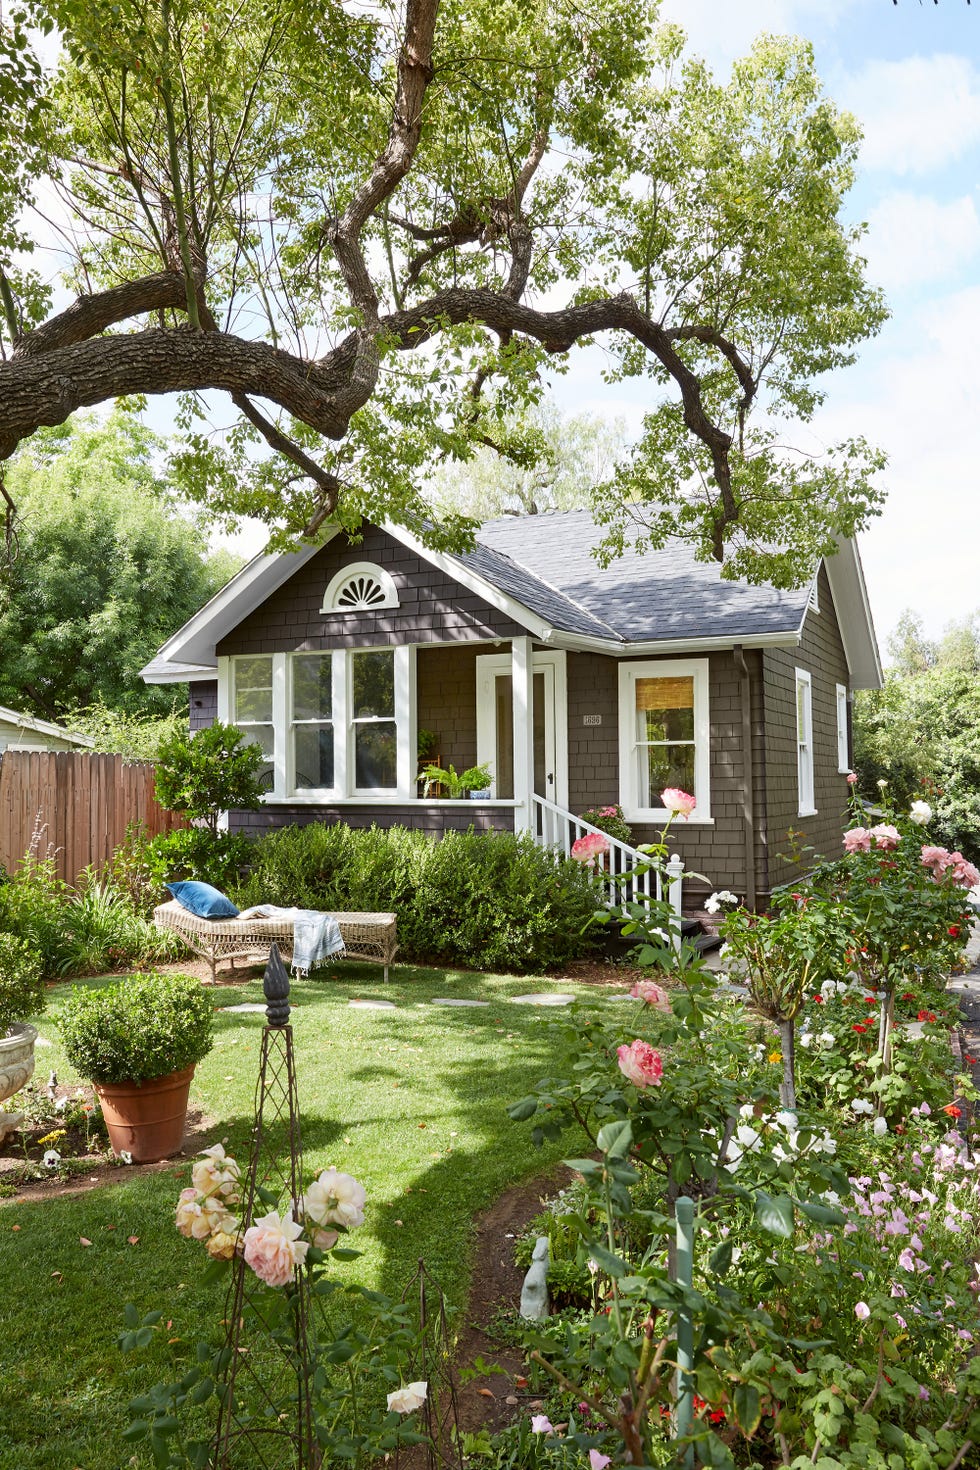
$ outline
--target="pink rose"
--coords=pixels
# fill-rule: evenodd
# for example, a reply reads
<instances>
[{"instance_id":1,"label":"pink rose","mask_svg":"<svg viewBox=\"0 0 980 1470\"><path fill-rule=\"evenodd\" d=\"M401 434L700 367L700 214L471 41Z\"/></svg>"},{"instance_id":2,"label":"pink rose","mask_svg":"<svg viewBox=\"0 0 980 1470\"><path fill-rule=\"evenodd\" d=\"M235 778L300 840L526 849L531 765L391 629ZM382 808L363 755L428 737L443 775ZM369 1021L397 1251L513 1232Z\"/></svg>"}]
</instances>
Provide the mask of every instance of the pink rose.
<instances>
[{"instance_id":1,"label":"pink rose","mask_svg":"<svg viewBox=\"0 0 980 1470\"><path fill-rule=\"evenodd\" d=\"M696 805L695 797L678 788L667 788L661 792L662 805L670 813L686 818L692 813Z\"/></svg>"},{"instance_id":2,"label":"pink rose","mask_svg":"<svg viewBox=\"0 0 980 1470\"><path fill-rule=\"evenodd\" d=\"M623 1044L617 1049L618 1064L621 1071L628 1080L641 1090L651 1085L660 1086L663 1072L663 1064L659 1053L646 1042L636 1038L630 1045Z\"/></svg>"},{"instance_id":3,"label":"pink rose","mask_svg":"<svg viewBox=\"0 0 980 1470\"><path fill-rule=\"evenodd\" d=\"M865 1302L859 1301L854 1307L855 1316L860 1320L867 1320L870 1316L870 1308Z\"/></svg>"},{"instance_id":4,"label":"pink rose","mask_svg":"<svg viewBox=\"0 0 980 1470\"><path fill-rule=\"evenodd\" d=\"M646 1004L665 1012L671 1013L671 1004L667 992L660 986L649 980L640 980L634 984L630 992L631 997L641 1000Z\"/></svg>"},{"instance_id":5,"label":"pink rose","mask_svg":"<svg viewBox=\"0 0 980 1470\"><path fill-rule=\"evenodd\" d=\"M282 1218L275 1210L263 1217L244 1233L244 1259L261 1280L273 1287L285 1286L292 1281L296 1270L304 1261L309 1247L307 1242L299 1240L301 1226L292 1220L292 1211L288 1210Z\"/></svg>"},{"instance_id":6,"label":"pink rose","mask_svg":"<svg viewBox=\"0 0 980 1470\"><path fill-rule=\"evenodd\" d=\"M897 847L900 840L900 835L896 827L890 824L879 824L870 830L870 835L874 840L877 847L886 850L891 850Z\"/></svg>"},{"instance_id":7,"label":"pink rose","mask_svg":"<svg viewBox=\"0 0 980 1470\"><path fill-rule=\"evenodd\" d=\"M594 1448L589 1451L590 1470L604 1470L611 1462L611 1457L604 1455Z\"/></svg>"},{"instance_id":8,"label":"pink rose","mask_svg":"<svg viewBox=\"0 0 980 1470\"><path fill-rule=\"evenodd\" d=\"M858 782L858 778L857 774L853 772L849 772L846 777L847 784L851 785L852 787Z\"/></svg>"},{"instance_id":9,"label":"pink rose","mask_svg":"<svg viewBox=\"0 0 980 1470\"><path fill-rule=\"evenodd\" d=\"M609 839L602 833L596 832L586 834L575 841L570 850L570 856L575 860L582 863L593 863L597 857L606 854L610 849Z\"/></svg>"},{"instance_id":10,"label":"pink rose","mask_svg":"<svg viewBox=\"0 0 980 1470\"><path fill-rule=\"evenodd\" d=\"M852 854L856 852L870 852L872 833L863 827L857 827L845 832L843 839L843 844L847 853Z\"/></svg>"},{"instance_id":11,"label":"pink rose","mask_svg":"<svg viewBox=\"0 0 980 1470\"><path fill-rule=\"evenodd\" d=\"M923 865L932 868L934 877L938 880L942 875L953 863L953 856L944 847L924 845L921 849L921 861Z\"/></svg>"},{"instance_id":12,"label":"pink rose","mask_svg":"<svg viewBox=\"0 0 980 1470\"><path fill-rule=\"evenodd\" d=\"M952 876L957 885L968 889L974 887L980 880L980 873L974 865L967 861L959 851L955 851L951 855Z\"/></svg>"}]
</instances>

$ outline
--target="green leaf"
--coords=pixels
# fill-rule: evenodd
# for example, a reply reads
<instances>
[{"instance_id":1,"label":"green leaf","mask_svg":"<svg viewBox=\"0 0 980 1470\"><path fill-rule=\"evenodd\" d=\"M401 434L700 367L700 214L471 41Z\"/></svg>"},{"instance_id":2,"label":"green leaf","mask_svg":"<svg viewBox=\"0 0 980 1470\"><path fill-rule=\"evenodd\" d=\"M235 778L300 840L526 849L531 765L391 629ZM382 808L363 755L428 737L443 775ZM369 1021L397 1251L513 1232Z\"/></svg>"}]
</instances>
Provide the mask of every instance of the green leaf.
<instances>
[{"instance_id":1,"label":"green leaf","mask_svg":"<svg viewBox=\"0 0 980 1470\"><path fill-rule=\"evenodd\" d=\"M750 1384L738 1384L735 1389L733 1397L733 1406L736 1423L747 1437L751 1437L760 1422L761 1416L761 1399L758 1389Z\"/></svg>"},{"instance_id":2,"label":"green leaf","mask_svg":"<svg viewBox=\"0 0 980 1470\"><path fill-rule=\"evenodd\" d=\"M623 1260L605 1247L597 1243L592 1243L587 1246L589 1254L606 1274L617 1279L628 1275L630 1269Z\"/></svg>"},{"instance_id":3,"label":"green leaf","mask_svg":"<svg viewBox=\"0 0 980 1470\"><path fill-rule=\"evenodd\" d=\"M796 1202L800 1210L807 1218L816 1223L828 1225L844 1225L846 1218L841 1212L825 1204L815 1201L796 1200Z\"/></svg>"},{"instance_id":4,"label":"green leaf","mask_svg":"<svg viewBox=\"0 0 980 1470\"><path fill-rule=\"evenodd\" d=\"M722 1241L709 1256L708 1267L711 1274L722 1277L726 1275L731 1266L733 1254L733 1243L730 1237Z\"/></svg>"},{"instance_id":5,"label":"green leaf","mask_svg":"<svg viewBox=\"0 0 980 1470\"><path fill-rule=\"evenodd\" d=\"M632 1125L629 1119L623 1119L605 1125L598 1133L597 1142L600 1150L611 1158L618 1159L628 1155L633 1139Z\"/></svg>"},{"instance_id":6,"label":"green leaf","mask_svg":"<svg viewBox=\"0 0 980 1470\"><path fill-rule=\"evenodd\" d=\"M782 1195L773 1197L761 1190L757 1190L755 1198L755 1208L756 1218L762 1227L769 1232L787 1239L792 1237L794 1230L794 1209L792 1199Z\"/></svg>"},{"instance_id":7,"label":"green leaf","mask_svg":"<svg viewBox=\"0 0 980 1470\"><path fill-rule=\"evenodd\" d=\"M135 1442L145 1437L150 1429L150 1425L148 1421L144 1420L133 1420L121 1433L121 1438L128 1442Z\"/></svg>"},{"instance_id":8,"label":"green leaf","mask_svg":"<svg viewBox=\"0 0 980 1470\"><path fill-rule=\"evenodd\" d=\"M538 1104L536 1098L528 1096L508 1106L507 1111L509 1117L514 1121L520 1122L531 1118L537 1110Z\"/></svg>"}]
</instances>

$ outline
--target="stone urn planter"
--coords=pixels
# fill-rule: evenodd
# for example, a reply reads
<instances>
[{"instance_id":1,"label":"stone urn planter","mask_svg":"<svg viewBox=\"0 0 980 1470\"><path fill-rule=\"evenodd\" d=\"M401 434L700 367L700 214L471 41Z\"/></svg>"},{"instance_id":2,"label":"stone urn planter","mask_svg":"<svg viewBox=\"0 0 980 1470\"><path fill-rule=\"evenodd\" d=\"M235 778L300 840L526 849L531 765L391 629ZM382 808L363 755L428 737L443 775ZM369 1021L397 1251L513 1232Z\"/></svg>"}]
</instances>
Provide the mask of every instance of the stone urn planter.
<instances>
[{"instance_id":1,"label":"stone urn planter","mask_svg":"<svg viewBox=\"0 0 980 1470\"><path fill-rule=\"evenodd\" d=\"M33 1074L35 1066L34 1048L38 1033L36 1028L26 1023L14 1023L11 1029L11 1034L5 1037L0 1036L0 1104L21 1090Z\"/></svg>"}]
</instances>

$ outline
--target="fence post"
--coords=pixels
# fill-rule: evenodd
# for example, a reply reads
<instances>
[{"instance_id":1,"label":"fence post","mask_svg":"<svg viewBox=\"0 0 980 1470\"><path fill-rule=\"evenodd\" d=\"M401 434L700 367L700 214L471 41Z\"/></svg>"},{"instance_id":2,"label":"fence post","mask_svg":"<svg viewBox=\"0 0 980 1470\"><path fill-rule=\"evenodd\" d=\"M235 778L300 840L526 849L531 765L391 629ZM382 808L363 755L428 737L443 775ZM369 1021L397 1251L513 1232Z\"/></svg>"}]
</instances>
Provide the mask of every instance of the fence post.
<instances>
[{"instance_id":1,"label":"fence post","mask_svg":"<svg viewBox=\"0 0 980 1470\"><path fill-rule=\"evenodd\" d=\"M693 1417L693 1320L689 1306L685 1305L678 1309L676 1334L678 1370L676 1408L676 1434L678 1439L690 1433ZM675 1203L677 1283L688 1289L692 1288L694 1243L694 1202L689 1196L679 1196ZM694 1445L685 1448L682 1463L686 1470L693 1470L695 1462Z\"/></svg>"},{"instance_id":2,"label":"fence post","mask_svg":"<svg viewBox=\"0 0 980 1470\"><path fill-rule=\"evenodd\" d=\"M681 947L682 892L684 871L684 864L679 855L674 854L666 865L665 871L669 880L667 898L674 913L671 922L673 946L678 953Z\"/></svg>"}]
</instances>

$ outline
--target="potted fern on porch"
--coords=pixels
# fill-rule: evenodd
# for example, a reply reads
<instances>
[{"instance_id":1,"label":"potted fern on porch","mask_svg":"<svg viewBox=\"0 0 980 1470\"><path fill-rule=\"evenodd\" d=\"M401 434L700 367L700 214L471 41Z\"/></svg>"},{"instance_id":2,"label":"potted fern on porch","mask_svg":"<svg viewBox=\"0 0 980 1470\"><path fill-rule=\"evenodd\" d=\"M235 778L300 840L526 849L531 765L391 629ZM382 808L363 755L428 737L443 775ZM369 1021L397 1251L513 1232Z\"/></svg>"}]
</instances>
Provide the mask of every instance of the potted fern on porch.
<instances>
[{"instance_id":1,"label":"potted fern on porch","mask_svg":"<svg viewBox=\"0 0 980 1470\"><path fill-rule=\"evenodd\" d=\"M212 1049L214 1016L211 999L193 976L150 974L128 977L120 983L100 989L75 988L63 1007L58 1018L63 1045L70 1064L92 1083L99 1098L114 1152L138 1162L154 1162L178 1151L182 1140L190 1087L196 1064Z\"/></svg>"}]
</instances>

